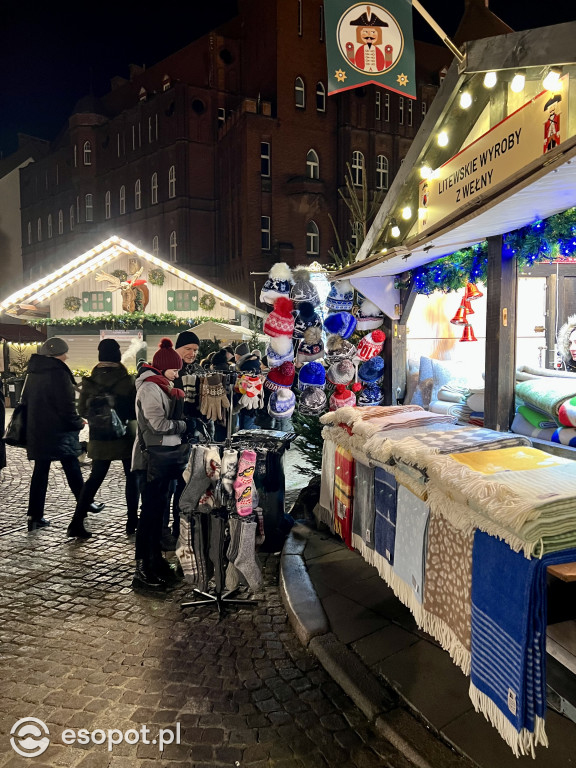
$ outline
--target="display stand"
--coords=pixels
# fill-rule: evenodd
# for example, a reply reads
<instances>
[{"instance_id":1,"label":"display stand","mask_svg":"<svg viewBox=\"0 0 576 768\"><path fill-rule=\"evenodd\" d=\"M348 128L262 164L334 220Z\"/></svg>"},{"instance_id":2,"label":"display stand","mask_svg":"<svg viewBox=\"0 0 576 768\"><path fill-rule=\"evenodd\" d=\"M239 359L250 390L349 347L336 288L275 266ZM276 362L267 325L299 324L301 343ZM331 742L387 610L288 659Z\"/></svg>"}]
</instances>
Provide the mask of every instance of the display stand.
<instances>
[{"instance_id":1,"label":"display stand","mask_svg":"<svg viewBox=\"0 0 576 768\"><path fill-rule=\"evenodd\" d=\"M207 605L217 609L220 620L225 614L225 606L231 604L252 606L257 604L261 601L256 598L235 598L229 597L237 592L238 588L222 593L222 585L224 581L224 556L223 543L218 552L218 562L213 565L217 574L215 592L212 594L193 587L193 593L203 599L194 600L181 603L181 608L186 608ZM226 374L226 387L230 404L229 408L227 426L227 437L225 443L211 443L211 445L225 446L223 448L230 448L232 444L233 389L235 381L235 374Z\"/></svg>"}]
</instances>

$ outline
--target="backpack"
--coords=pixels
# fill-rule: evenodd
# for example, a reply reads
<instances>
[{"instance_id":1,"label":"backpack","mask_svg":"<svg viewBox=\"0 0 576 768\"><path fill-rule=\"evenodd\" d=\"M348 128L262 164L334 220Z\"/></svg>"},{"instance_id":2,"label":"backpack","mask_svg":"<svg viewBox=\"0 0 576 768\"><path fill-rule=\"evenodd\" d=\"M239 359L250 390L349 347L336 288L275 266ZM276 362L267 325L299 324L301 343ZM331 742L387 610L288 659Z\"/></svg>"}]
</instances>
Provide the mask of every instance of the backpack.
<instances>
[{"instance_id":1,"label":"backpack","mask_svg":"<svg viewBox=\"0 0 576 768\"><path fill-rule=\"evenodd\" d=\"M111 395L103 394L98 394L91 397L87 400L87 418L89 429L90 440L102 440L106 441L118 439L124 437L126 433L126 427L122 422L113 406L114 400Z\"/></svg>"}]
</instances>

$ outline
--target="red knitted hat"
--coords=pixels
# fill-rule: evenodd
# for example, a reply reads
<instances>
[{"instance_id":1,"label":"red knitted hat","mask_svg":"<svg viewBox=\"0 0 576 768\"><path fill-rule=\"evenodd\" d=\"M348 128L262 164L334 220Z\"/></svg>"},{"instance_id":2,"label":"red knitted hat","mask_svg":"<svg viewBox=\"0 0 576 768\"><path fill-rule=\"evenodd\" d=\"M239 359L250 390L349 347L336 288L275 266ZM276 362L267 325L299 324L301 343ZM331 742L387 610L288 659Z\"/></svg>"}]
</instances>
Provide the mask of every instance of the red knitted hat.
<instances>
[{"instance_id":1,"label":"red knitted hat","mask_svg":"<svg viewBox=\"0 0 576 768\"><path fill-rule=\"evenodd\" d=\"M334 411L340 408L348 406L349 407L356 407L356 397L344 384L337 384L335 391L330 398L329 405L329 410Z\"/></svg>"},{"instance_id":2,"label":"red knitted hat","mask_svg":"<svg viewBox=\"0 0 576 768\"><path fill-rule=\"evenodd\" d=\"M170 369L180 370L183 366L183 361L179 354L174 350L172 340L164 336L160 341L158 350L155 354L152 361L152 366L160 371L164 371Z\"/></svg>"},{"instance_id":3,"label":"red knitted hat","mask_svg":"<svg viewBox=\"0 0 576 768\"><path fill-rule=\"evenodd\" d=\"M284 387L290 388L294 382L295 374L295 367L292 362L286 361L279 366L271 369L270 370L264 383L264 386L268 389L274 391Z\"/></svg>"},{"instance_id":4,"label":"red knitted hat","mask_svg":"<svg viewBox=\"0 0 576 768\"><path fill-rule=\"evenodd\" d=\"M375 356L380 354L382 350L386 336L384 332L380 330L374 330L362 338L357 345L357 357L362 360L366 361Z\"/></svg>"},{"instance_id":5,"label":"red knitted hat","mask_svg":"<svg viewBox=\"0 0 576 768\"><path fill-rule=\"evenodd\" d=\"M264 333L272 337L285 336L292 336L294 329L294 318L292 314L293 306L293 301L285 297L279 297L274 304L274 309L266 319L263 326Z\"/></svg>"}]
</instances>

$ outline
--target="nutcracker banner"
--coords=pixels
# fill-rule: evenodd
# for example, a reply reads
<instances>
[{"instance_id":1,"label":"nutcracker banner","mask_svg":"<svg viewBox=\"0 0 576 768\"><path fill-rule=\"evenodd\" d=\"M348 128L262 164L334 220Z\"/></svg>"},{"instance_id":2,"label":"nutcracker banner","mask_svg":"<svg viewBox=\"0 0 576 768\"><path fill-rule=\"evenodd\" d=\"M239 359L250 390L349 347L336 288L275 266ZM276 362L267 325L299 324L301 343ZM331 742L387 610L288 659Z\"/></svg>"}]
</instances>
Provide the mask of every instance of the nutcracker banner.
<instances>
[{"instance_id":1,"label":"nutcracker banner","mask_svg":"<svg viewBox=\"0 0 576 768\"><path fill-rule=\"evenodd\" d=\"M415 59L412 26L412 0L387 0L385 5L358 3L351 5L349 0L325 0L326 45L328 72L328 95L360 87L371 83L416 100Z\"/></svg>"}]
</instances>

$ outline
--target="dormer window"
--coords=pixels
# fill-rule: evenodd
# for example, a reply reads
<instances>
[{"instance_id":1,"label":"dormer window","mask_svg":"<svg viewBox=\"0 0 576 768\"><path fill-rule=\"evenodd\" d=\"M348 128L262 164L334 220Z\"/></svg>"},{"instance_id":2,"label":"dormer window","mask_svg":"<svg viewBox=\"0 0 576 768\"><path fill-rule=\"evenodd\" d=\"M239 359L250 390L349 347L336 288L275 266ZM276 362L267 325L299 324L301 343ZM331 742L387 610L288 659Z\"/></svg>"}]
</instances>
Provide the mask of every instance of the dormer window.
<instances>
[{"instance_id":1,"label":"dormer window","mask_svg":"<svg viewBox=\"0 0 576 768\"><path fill-rule=\"evenodd\" d=\"M139 101L143 102L147 100L147 92L145 88L141 87L138 95Z\"/></svg>"}]
</instances>

